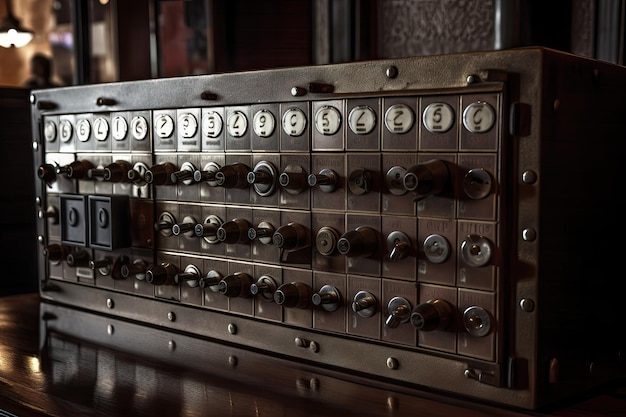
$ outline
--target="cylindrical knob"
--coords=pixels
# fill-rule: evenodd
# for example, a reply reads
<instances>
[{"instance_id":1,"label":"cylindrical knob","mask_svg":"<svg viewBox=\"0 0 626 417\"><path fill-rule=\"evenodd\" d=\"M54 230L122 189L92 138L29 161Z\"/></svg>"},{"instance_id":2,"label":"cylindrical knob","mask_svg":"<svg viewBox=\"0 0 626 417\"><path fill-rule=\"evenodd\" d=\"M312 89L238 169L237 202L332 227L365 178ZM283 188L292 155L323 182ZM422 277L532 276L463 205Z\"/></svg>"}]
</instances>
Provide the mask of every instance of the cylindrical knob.
<instances>
[{"instance_id":1,"label":"cylindrical knob","mask_svg":"<svg viewBox=\"0 0 626 417\"><path fill-rule=\"evenodd\" d=\"M53 206L49 206L45 211L43 210L39 210L38 213L38 217L41 219L50 219L52 224L58 224L59 222L59 215L58 210L57 208Z\"/></svg>"},{"instance_id":2,"label":"cylindrical knob","mask_svg":"<svg viewBox=\"0 0 626 417\"><path fill-rule=\"evenodd\" d=\"M177 268L172 264L168 262L164 262L158 265L153 265L149 266L146 272L146 281L154 285L171 285L175 283L174 278L177 273Z\"/></svg>"},{"instance_id":3,"label":"cylindrical knob","mask_svg":"<svg viewBox=\"0 0 626 417\"><path fill-rule=\"evenodd\" d=\"M92 163L86 160L78 160L64 166L60 166L56 168L56 173L65 175L67 178L80 180L86 178L90 169L93 169L94 167Z\"/></svg>"},{"instance_id":4,"label":"cylindrical knob","mask_svg":"<svg viewBox=\"0 0 626 417\"><path fill-rule=\"evenodd\" d=\"M239 218L224 223L217 231L217 239L221 242L232 244L241 244L248 243L250 240L248 235L248 231L251 226L247 220Z\"/></svg>"},{"instance_id":5,"label":"cylindrical knob","mask_svg":"<svg viewBox=\"0 0 626 417\"><path fill-rule=\"evenodd\" d=\"M309 235L306 227L297 223L288 223L290 224L279 227L273 235L272 238L272 244L284 250L295 250L303 248L309 245Z\"/></svg>"},{"instance_id":6,"label":"cylindrical knob","mask_svg":"<svg viewBox=\"0 0 626 417\"><path fill-rule=\"evenodd\" d=\"M174 217L171 213L167 212L162 212L154 226L155 231L159 232L165 236L171 236L172 232L172 228L176 221Z\"/></svg>"},{"instance_id":7,"label":"cylindrical knob","mask_svg":"<svg viewBox=\"0 0 626 417\"><path fill-rule=\"evenodd\" d=\"M223 279L223 275L217 271L211 269L199 282L200 288L209 288L215 292L219 291L218 283Z\"/></svg>"},{"instance_id":8,"label":"cylindrical knob","mask_svg":"<svg viewBox=\"0 0 626 417\"><path fill-rule=\"evenodd\" d=\"M277 288L276 281L271 277L267 275L263 275L254 283L250 287L250 291L252 295L256 295L260 296L263 300L268 301L273 301L273 295Z\"/></svg>"},{"instance_id":9,"label":"cylindrical knob","mask_svg":"<svg viewBox=\"0 0 626 417\"><path fill-rule=\"evenodd\" d=\"M217 171L210 171L196 170L193 174L193 178L195 182L210 181L214 181L215 177L215 175Z\"/></svg>"},{"instance_id":10,"label":"cylindrical knob","mask_svg":"<svg viewBox=\"0 0 626 417\"><path fill-rule=\"evenodd\" d=\"M88 170L87 173L88 178L93 179L97 179L109 182L115 182L113 183L123 182L127 182L128 178L127 173L132 168L128 162L124 161L117 161L107 165L104 169L99 169L93 168Z\"/></svg>"},{"instance_id":11,"label":"cylindrical knob","mask_svg":"<svg viewBox=\"0 0 626 417\"><path fill-rule=\"evenodd\" d=\"M326 192L332 192L336 190L338 183L339 178L337 173L330 169L323 169L317 174L310 174L307 179L308 183L310 187L319 186L321 191Z\"/></svg>"},{"instance_id":12,"label":"cylindrical knob","mask_svg":"<svg viewBox=\"0 0 626 417\"><path fill-rule=\"evenodd\" d=\"M247 174L247 182L252 185L256 193L261 196L267 196L272 194L275 188L277 175L276 169L272 163L267 161L260 161L255 166L253 171Z\"/></svg>"},{"instance_id":13,"label":"cylindrical knob","mask_svg":"<svg viewBox=\"0 0 626 417\"><path fill-rule=\"evenodd\" d=\"M54 264L57 264L62 261L65 260L68 252L67 248L59 244L52 244L45 247L43 251L43 255L47 258L48 261Z\"/></svg>"},{"instance_id":14,"label":"cylindrical knob","mask_svg":"<svg viewBox=\"0 0 626 417\"><path fill-rule=\"evenodd\" d=\"M389 252L389 260L395 262L403 259L410 255L412 251L411 242L407 235L403 232L397 231L392 231L387 237L387 245Z\"/></svg>"},{"instance_id":15,"label":"cylindrical knob","mask_svg":"<svg viewBox=\"0 0 626 417\"><path fill-rule=\"evenodd\" d=\"M348 257L370 257L377 253L378 249L378 234L373 228L362 226L347 232L337 241L337 248L338 252Z\"/></svg>"},{"instance_id":16,"label":"cylindrical knob","mask_svg":"<svg viewBox=\"0 0 626 417\"><path fill-rule=\"evenodd\" d=\"M170 185L174 184L171 179L171 175L176 171L176 167L173 163L166 162L165 163L153 166L144 174L145 181L149 184L160 185Z\"/></svg>"},{"instance_id":17,"label":"cylindrical knob","mask_svg":"<svg viewBox=\"0 0 626 417\"><path fill-rule=\"evenodd\" d=\"M266 244L271 244L273 235L275 232L274 226L267 222L262 222L255 228L250 228L248 231L248 239L253 240L258 239L261 243Z\"/></svg>"},{"instance_id":18,"label":"cylindrical knob","mask_svg":"<svg viewBox=\"0 0 626 417\"><path fill-rule=\"evenodd\" d=\"M198 223L193 217L186 216L181 223L177 223L173 224L171 229L173 235L178 236L182 234L189 236L194 236L195 232L195 228Z\"/></svg>"},{"instance_id":19,"label":"cylindrical knob","mask_svg":"<svg viewBox=\"0 0 626 417\"><path fill-rule=\"evenodd\" d=\"M385 326L389 328L396 328L402 323L408 322L410 318L411 314L411 305L408 300L401 297L394 297L389 301L388 306L388 310L389 314L385 322Z\"/></svg>"},{"instance_id":20,"label":"cylindrical knob","mask_svg":"<svg viewBox=\"0 0 626 417\"><path fill-rule=\"evenodd\" d=\"M77 250L67 254L66 259L68 266L73 267L88 267L91 259L89 253L85 250Z\"/></svg>"},{"instance_id":21,"label":"cylindrical knob","mask_svg":"<svg viewBox=\"0 0 626 417\"><path fill-rule=\"evenodd\" d=\"M137 259L132 263L128 263L121 266L120 273L122 277L127 278L133 274L137 279L141 280L145 279L146 269L147 271L147 266L145 262L141 259Z\"/></svg>"},{"instance_id":22,"label":"cylindrical knob","mask_svg":"<svg viewBox=\"0 0 626 417\"><path fill-rule=\"evenodd\" d=\"M198 237L216 237L219 226L218 224L210 223L197 223L194 228L194 234Z\"/></svg>"},{"instance_id":23,"label":"cylindrical knob","mask_svg":"<svg viewBox=\"0 0 626 417\"><path fill-rule=\"evenodd\" d=\"M439 194L444 191L445 187L450 184L451 178L448 166L443 160L431 160L426 162L418 164L409 168L402 178L403 185L406 190L415 192L419 198L424 198L431 195Z\"/></svg>"},{"instance_id":24,"label":"cylindrical knob","mask_svg":"<svg viewBox=\"0 0 626 417\"><path fill-rule=\"evenodd\" d=\"M129 170L127 174L128 180L132 182L136 185L139 186L143 186L147 184L147 182L144 177L145 173L143 174L138 170L137 170L135 166L133 169Z\"/></svg>"},{"instance_id":25,"label":"cylindrical knob","mask_svg":"<svg viewBox=\"0 0 626 417\"><path fill-rule=\"evenodd\" d=\"M193 287L198 286L200 277L200 272L196 266L190 264L185 268L183 272L177 273L174 277L174 282L177 284L187 283L188 286Z\"/></svg>"},{"instance_id":26,"label":"cylindrical knob","mask_svg":"<svg viewBox=\"0 0 626 417\"><path fill-rule=\"evenodd\" d=\"M306 172L301 166L297 165L288 165L284 170L279 176L278 181L280 185L287 193L292 194L298 194L304 190L308 186L307 177L308 177Z\"/></svg>"},{"instance_id":27,"label":"cylindrical knob","mask_svg":"<svg viewBox=\"0 0 626 417\"><path fill-rule=\"evenodd\" d=\"M43 164L38 167L37 172L37 176L43 181L47 183L53 183L56 179L56 167L51 164Z\"/></svg>"},{"instance_id":28,"label":"cylindrical knob","mask_svg":"<svg viewBox=\"0 0 626 417\"><path fill-rule=\"evenodd\" d=\"M320 306L325 310L330 312L335 311L340 307L341 303L341 296L338 290L334 287L330 285L324 285L317 293L312 294L312 301L314 305Z\"/></svg>"},{"instance_id":29,"label":"cylindrical knob","mask_svg":"<svg viewBox=\"0 0 626 417\"><path fill-rule=\"evenodd\" d=\"M108 258L102 258L104 259L96 260L91 260L89 261L89 265L90 269L94 270L99 269L110 269L111 265L111 260Z\"/></svg>"},{"instance_id":30,"label":"cylindrical knob","mask_svg":"<svg viewBox=\"0 0 626 417\"><path fill-rule=\"evenodd\" d=\"M454 307L448 301L441 299L434 299L418 305L415 308L411 314L410 319L411 324L419 330L423 331L446 330L454 319Z\"/></svg>"},{"instance_id":31,"label":"cylindrical knob","mask_svg":"<svg viewBox=\"0 0 626 417\"><path fill-rule=\"evenodd\" d=\"M281 285L274 293L273 300L278 304L288 308L299 308L304 309L310 307L312 296L312 288L307 284L300 282L292 282Z\"/></svg>"},{"instance_id":32,"label":"cylindrical knob","mask_svg":"<svg viewBox=\"0 0 626 417\"><path fill-rule=\"evenodd\" d=\"M247 273L236 273L234 274L228 275L221 280L218 284L218 291L222 294L228 297L248 297L251 295L250 288L253 282L253 278Z\"/></svg>"},{"instance_id":33,"label":"cylindrical knob","mask_svg":"<svg viewBox=\"0 0 626 417\"><path fill-rule=\"evenodd\" d=\"M224 166L217 171L215 175L215 181L217 186L228 188L244 189L248 187L247 176L251 169L246 165L241 163L235 163L233 164Z\"/></svg>"}]
</instances>

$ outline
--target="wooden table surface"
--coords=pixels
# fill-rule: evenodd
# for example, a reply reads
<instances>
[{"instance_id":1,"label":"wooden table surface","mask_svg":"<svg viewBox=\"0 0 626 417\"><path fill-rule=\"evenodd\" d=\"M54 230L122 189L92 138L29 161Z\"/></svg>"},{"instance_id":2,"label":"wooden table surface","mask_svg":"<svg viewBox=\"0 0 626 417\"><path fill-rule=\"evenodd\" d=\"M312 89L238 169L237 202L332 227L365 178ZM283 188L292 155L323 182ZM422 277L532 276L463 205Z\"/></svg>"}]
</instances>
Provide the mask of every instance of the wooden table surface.
<instances>
[{"instance_id":1,"label":"wooden table surface","mask_svg":"<svg viewBox=\"0 0 626 417\"><path fill-rule=\"evenodd\" d=\"M559 417L626 416L626 384L616 386L553 409L536 412L507 409L428 392L401 389L397 386L373 385L366 380L346 379L338 374L245 350L232 346L220 346L205 358L201 357L203 347L216 342L195 339L182 335L173 335L154 329L43 303L36 294L0 297L0 417L57 416L61 417L84 416L269 416L273 417L294 416L409 416L474 417L497 416L554 416ZM194 345L196 355L186 355L184 348Z\"/></svg>"}]
</instances>

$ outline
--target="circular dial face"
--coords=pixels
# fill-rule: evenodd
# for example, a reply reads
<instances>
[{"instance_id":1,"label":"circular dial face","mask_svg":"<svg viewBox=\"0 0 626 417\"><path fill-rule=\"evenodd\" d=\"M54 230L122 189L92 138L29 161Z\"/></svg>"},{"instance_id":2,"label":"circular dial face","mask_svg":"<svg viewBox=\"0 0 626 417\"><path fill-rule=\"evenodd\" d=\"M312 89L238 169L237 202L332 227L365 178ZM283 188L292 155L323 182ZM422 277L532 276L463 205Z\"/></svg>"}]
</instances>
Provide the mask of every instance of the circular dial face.
<instances>
[{"instance_id":1,"label":"circular dial face","mask_svg":"<svg viewBox=\"0 0 626 417\"><path fill-rule=\"evenodd\" d=\"M290 108L283 113L282 124L284 132L290 136L296 137L302 135L305 130L307 125L307 121L305 113L301 109L293 107L295 108Z\"/></svg>"},{"instance_id":2,"label":"circular dial face","mask_svg":"<svg viewBox=\"0 0 626 417\"><path fill-rule=\"evenodd\" d=\"M351 130L356 134L364 135L372 132L376 126L377 119L375 111L371 107L364 105L353 108L350 112L348 118L348 124Z\"/></svg>"},{"instance_id":3,"label":"circular dial face","mask_svg":"<svg viewBox=\"0 0 626 417\"><path fill-rule=\"evenodd\" d=\"M408 106L404 104L398 103L390 106L385 113L385 125L388 131L392 133L402 134L408 132L412 127L415 120L415 116L412 109Z\"/></svg>"},{"instance_id":4,"label":"circular dial face","mask_svg":"<svg viewBox=\"0 0 626 417\"><path fill-rule=\"evenodd\" d=\"M221 115L217 112L212 110L208 110L203 116L202 121L202 132L204 136L212 138L218 137L221 133L223 128L223 121Z\"/></svg>"}]
</instances>

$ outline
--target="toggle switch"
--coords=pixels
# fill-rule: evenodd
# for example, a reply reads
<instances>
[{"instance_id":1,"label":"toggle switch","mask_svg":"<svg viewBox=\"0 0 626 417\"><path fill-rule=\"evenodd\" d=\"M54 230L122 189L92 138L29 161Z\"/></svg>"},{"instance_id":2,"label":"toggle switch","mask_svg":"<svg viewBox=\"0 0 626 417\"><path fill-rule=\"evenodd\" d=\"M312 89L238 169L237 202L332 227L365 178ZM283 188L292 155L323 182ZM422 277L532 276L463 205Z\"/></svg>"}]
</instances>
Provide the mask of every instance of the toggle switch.
<instances>
[{"instance_id":1,"label":"toggle switch","mask_svg":"<svg viewBox=\"0 0 626 417\"><path fill-rule=\"evenodd\" d=\"M218 286L219 282L223 279L223 275L219 272L214 270L210 270L204 277L199 280L199 286L202 288L208 288L214 292L218 292L219 290Z\"/></svg>"},{"instance_id":2,"label":"toggle switch","mask_svg":"<svg viewBox=\"0 0 626 417\"><path fill-rule=\"evenodd\" d=\"M349 174L348 181L348 188L352 194L359 195L363 195L369 193L372 189L372 175L371 171L364 169L356 169Z\"/></svg>"},{"instance_id":3,"label":"toggle switch","mask_svg":"<svg viewBox=\"0 0 626 417\"><path fill-rule=\"evenodd\" d=\"M337 243L337 249L339 253L348 257L370 257L377 253L378 249L378 233L372 228L365 226L361 226L354 229L343 234Z\"/></svg>"},{"instance_id":4,"label":"toggle switch","mask_svg":"<svg viewBox=\"0 0 626 417\"><path fill-rule=\"evenodd\" d=\"M253 282L253 278L249 274L240 272L226 276L217 284L218 288L218 292L228 297L250 297L251 295L250 288Z\"/></svg>"},{"instance_id":5,"label":"toggle switch","mask_svg":"<svg viewBox=\"0 0 626 417\"><path fill-rule=\"evenodd\" d=\"M337 243L340 238L339 232L332 227L324 226L319 229L316 235L315 240L315 245L317 250L321 255L326 256L331 256L335 251L337 247Z\"/></svg>"},{"instance_id":6,"label":"toggle switch","mask_svg":"<svg viewBox=\"0 0 626 417\"><path fill-rule=\"evenodd\" d=\"M56 166L56 174L63 175L67 178L81 180L87 178L89 170L95 168L92 163L86 160L76 160L67 165L63 166Z\"/></svg>"},{"instance_id":7,"label":"toggle switch","mask_svg":"<svg viewBox=\"0 0 626 417\"><path fill-rule=\"evenodd\" d=\"M177 236L182 234L188 237L196 236L195 233L195 228L198 223L194 217L190 216L184 216L182 223L174 223L171 228L172 235Z\"/></svg>"},{"instance_id":8,"label":"toggle switch","mask_svg":"<svg viewBox=\"0 0 626 417\"><path fill-rule=\"evenodd\" d=\"M318 292L312 295L312 303L316 306L321 306L325 311L332 312L337 310L341 305L341 295L338 290L334 287L330 285L323 285Z\"/></svg>"},{"instance_id":9,"label":"toggle switch","mask_svg":"<svg viewBox=\"0 0 626 417\"><path fill-rule=\"evenodd\" d=\"M455 310L452 304L445 300L441 299L432 299L415 307L410 316L410 322L418 331L425 331L446 330L450 326L454 319Z\"/></svg>"},{"instance_id":10,"label":"toggle switch","mask_svg":"<svg viewBox=\"0 0 626 417\"><path fill-rule=\"evenodd\" d=\"M171 185L175 183L172 181L171 176L177 169L176 165L170 162L166 162L161 164L155 165L145 172L144 177L145 181L149 184L158 185Z\"/></svg>"},{"instance_id":11,"label":"toggle switch","mask_svg":"<svg viewBox=\"0 0 626 417\"><path fill-rule=\"evenodd\" d=\"M305 309L310 306L313 292L310 286L302 282L292 282L290 283L286 283L280 286L274 293L273 298L275 303L287 308L296 308Z\"/></svg>"},{"instance_id":12,"label":"toggle switch","mask_svg":"<svg viewBox=\"0 0 626 417\"><path fill-rule=\"evenodd\" d=\"M146 172L148 171L148 167L142 162L138 162L134 164L132 169L128 171L127 175L128 179L132 182L137 186L143 186L147 184L145 177Z\"/></svg>"},{"instance_id":13,"label":"toggle switch","mask_svg":"<svg viewBox=\"0 0 626 417\"><path fill-rule=\"evenodd\" d=\"M215 178L215 175L221 167L217 163L213 162L208 162L203 168L203 170L196 170L193 174L194 181L199 183L202 182L207 182L208 185L213 187L217 185Z\"/></svg>"},{"instance_id":14,"label":"toggle switch","mask_svg":"<svg viewBox=\"0 0 626 417\"><path fill-rule=\"evenodd\" d=\"M442 193L446 187L450 184L451 180L450 171L447 164L441 160L435 159L412 166L408 169L402 178L402 184L407 191L411 191L415 193L418 199L422 199L432 195L436 195Z\"/></svg>"},{"instance_id":15,"label":"toggle switch","mask_svg":"<svg viewBox=\"0 0 626 417\"><path fill-rule=\"evenodd\" d=\"M308 176L305 170L301 166L297 165L288 165L279 176L278 181L280 186L288 193L294 195L301 193L308 185L307 178Z\"/></svg>"},{"instance_id":16,"label":"toggle switch","mask_svg":"<svg viewBox=\"0 0 626 417\"><path fill-rule=\"evenodd\" d=\"M51 224L58 224L59 222L59 214L58 209L54 206L48 206L46 210L41 210L41 208L38 212L38 218L41 219L49 219Z\"/></svg>"},{"instance_id":17,"label":"toggle switch","mask_svg":"<svg viewBox=\"0 0 626 417\"><path fill-rule=\"evenodd\" d=\"M185 268L183 272L177 273L174 277L174 283L179 284L186 283L190 287L196 287L199 285L199 281L201 276L199 269L193 264L188 264Z\"/></svg>"},{"instance_id":18,"label":"toggle switch","mask_svg":"<svg viewBox=\"0 0 626 417\"><path fill-rule=\"evenodd\" d=\"M270 302L274 301L273 297L275 292L277 288L277 284L275 280L271 276L267 275L263 275L254 283L250 287L250 291L252 295L258 296L262 299L266 301Z\"/></svg>"},{"instance_id":19,"label":"toggle switch","mask_svg":"<svg viewBox=\"0 0 626 417\"><path fill-rule=\"evenodd\" d=\"M477 235L468 235L465 240L461 243L461 257L466 264L473 267L482 267L488 265L491 260L493 252L492 243L485 237Z\"/></svg>"},{"instance_id":20,"label":"toggle switch","mask_svg":"<svg viewBox=\"0 0 626 417\"><path fill-rule=\"evenodd\" d=\"M377 309L377 303L376 299L374 295L366 291L360 291L355 294L351 306L353 312L364 318L372 317L376 313Z\"/></svg>"},{"instance_id":21,"label":"toggle switch","mask_svg":"<svg viewBox=\"0 0 626 417\"><path fill-rule=\"evenodd\" d=\"M469 170L464 177L462 185L466 195L472 199L477 200L486 198L492 192L493 181L489 172L481 168Z\"/></svg>"},{"instance_id":22,"label":"toggle switch","mask_svg":"<svg viewBox=\"0 0 626 417\"><path fill-rule=\"evenodd\" d=\"M404 167L398 166L394 166L388 170L385 176L385 181L388 189L391 194L400 196L406 194L407 191L403 184L403 178L407 171Z\"/></svg>"},{"instance_id":23,"label":"toggle switch","mask_svg":"<svg viewBox=\"0 0 626 417\"><path fill-rule=\"evenodd\" d=\"M424 241L423 245L424 249L424 253L427 259L431 262L436 264L440 264L445 262L449 257L451 248L449 243L447 239L440 235L436 234L432 234L427 237Z\"/></svg>"},{"instance_id":24,"label":"toggle switch","mask_svg":"<svg viewBox=\"0 0 626 417\"><path fill-rule=\"evenodd\" d=\"M155 230L165 237L172 236L172 227L176 224L176 220L172 213L166 212L162 212L156 222L154 226Z\"/></svg>"},{"instance_id":25,"label":"toggle switch","mask_svg":"<svg viewBox=\"0 0 626 417\"><path fill-rule=\"evenodd\" d=\"M94 271L98 271L101 275L105 276L110 275L112 268L112 261L110 257L106 257L98 260L89 260L89 268Z\"/></svg>"},{"instance_id":26,"label":"toggle switch","mask_svg":"<svg viewBox=\"0 0 626 417\"><path fill-rule=\"evenodd\" d=\"M272 244L284 250L291 251L300 249L309 246L309 234L307 228L300 224L296 223L288 223L290 224L279 227L273 235L272 238Z\"/></svg>"},{"instance_id":27,"label":"toggle switch","mask_svg":"<svg viewBox=\"0 0 626 417\"><path fill-rule=\"evenodd\" d=\"M215 173L215 182L217 186L223 187L229 189L235 188L238 189L244 189L249 186L247 178L250 168L246 165L242 163L234 163L234 164L223 166Z\"/></svg>"},{"instance_id":28,"label":"toggle switch","mask_svg":"<svg viewBox=\"0 0 626 417\"><path fill-rule=\"evenodd\" d=\"M247 180L248 184L252 185L255 192L261 196L269 196L274 192L276 185L278 173L276 169L272 163L267 161L260 161L255 165L254 170L247 174Z\"/></svg>"},{"instance_id":29,"label":"toggle switch","mask_svg":"<svg viewBox=\"0 0 626 417\"><path fill-rule=\"evenodd\" d=\"M385 322L385 326L389 328L397 328L400 324L408 322L410 320L411 312L411 305L409 301L402 297L394 297L389 301L388 306L388 310L389 314Z\"/></svg>"},{"instance_id":30,"label":"toggle switch","mask_svg":"<svg viewBox=\"0 0 626 417\"><path fill-rule=\"evenodd\" d=\"M219 238L218 240L217 233L218 229L222 226L223 222L220 218L214 215L210 215L205 218L203 223L199 223L195 225L194 230L195 236L204 238L205 242L212 244L219 243Z\"/></svg>"},{"instance_id":31,"label":"toggle switch","mask_svg":"<svg viewBox=\"0 0 626 417\"><path fill-rule=\"evenodd\" d=\"M248 229L248 238L252 241L256 239L263 244L272 244L272 239L275 229L273 225L267 222L260 222L256 228L252 227Z\"/></svg>"},{"instance_id":32,"label":"toggle switch","mask_svg":"<svg viewBox=\"0 0 626 417\"><path fill-rule=\"evenodd\" d=\"M483 308L476 306L471 306L464 310L462 319L464 327L469 334L476 337L483 337L490 333L492 326L492 319L490 314Z\"/></svg>"},{"instance_id":33,"label":"toggle switch","mask_svg":"<svg viewBox=\"0 0 626 417\"><path fill-rule=\"evenodd\" d=\"M128 171L132 169L131 165L127 161L119 160L110 164L103 168L92 168L87 171L87 178L115 183L128 182Z\"/></svg>"},{"instance_id":34,"label":"toggle switch","mask_svg":"<svg viewBox=\"0 0 626 417\"><path fill-rule=\"evenodd\" d=\"M409 238L405 233L398 231L394 231L389 233L386 240L389 253L388 257L390 261L398 261L403 259L411 255L413 251L411 246L411 242Z\"/></svg>"},{"instance_id":35,"label":"toggle switch","mask_svg":"<svg viewBox=\"0 0 626 417\"><path fill-rule=\"evenodd\" d=\"M74 251L67 254L66 257L66 262L68 266L73 267L89 267L90 265L91 258L87 250L79 249Z\"/></svg>"},{"instance_id":36,"label":"toggle switch","mask_svg":"<svg viewBox=\"0 0 626 417\"><path fill-rule=\"evenodd\" d=\"M217 231L217 239L221 242L229 244L242 244L249 243L250 239L249 238L248 232L251 226L247 220L241 218L237 218L226 222L219 227Z\"/></svg>"},{"instance_id":37,"label":"toggle switch","mask_svg":"<svg viewBox=\"0 0 626 417\"><path fill-rule=\"evenodd\" d=\"M307 178L308 186L313 187L318 186L321 191L330 193L336 190L338 185L339 177L337 173L333 170L329 169L323 169L317 174L310 174Z\"/></svg>"},{"instance_id":38,"label":"toggle switch","mask_svg":"<svg viewBox=\"0 0 626 417\"><path fill-rule=\"evenodd\" d=\"M131 263L127 263L121 266L120 274L123 278L127 278L133 276L139 280L144 280L146 276L146 273L148 266L143 259L136 259Z\"/></svg>"},{"instance_id":39,"label":"toggle switch","mask_svg":"<svg viewBox=\"0 0 626 417\"><path fill-rule=\"evenodd\" d=\"M154 285L173 285L175 282L175 277L178 271L178 269L172 264L168 262L163 262L157 265L156 264L150 265L147 269L145 277L146 281Z\"/></svg>"},{"instance_id":40,"label":"toggle switch","mask_svg":"<svg viewBox=\"0 0 626 417\"><path fill-rule=\"evenodd\" d=\"M181 165L180 170L174 172L170 174L170 182L173 184L181 183L185 185L190 185L195 183L194 175L196 168L191 162L185 162Z\"/></svg>"}]
</instances>

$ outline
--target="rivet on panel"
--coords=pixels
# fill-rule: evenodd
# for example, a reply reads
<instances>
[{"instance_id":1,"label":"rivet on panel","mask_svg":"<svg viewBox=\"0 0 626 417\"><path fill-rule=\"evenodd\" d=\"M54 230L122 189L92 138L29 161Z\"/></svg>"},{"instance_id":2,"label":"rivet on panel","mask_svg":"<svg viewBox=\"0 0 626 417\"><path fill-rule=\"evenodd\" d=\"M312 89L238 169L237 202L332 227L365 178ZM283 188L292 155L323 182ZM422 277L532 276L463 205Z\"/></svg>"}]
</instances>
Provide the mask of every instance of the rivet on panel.
<instances>
[{"instance_id":1,"label":"rivet on panel","mask_svg":"<svg viewBox=\"0 0 626 417\"><path fill-rule=\"evenodd\" d=\"M388 396L386 402L387 408L390 410L397 410L399 405L399 402L397 398L392 396Z\"/></svg>"},{"instance_id":2,"label":"rivet on panel","mask_svg":"<svg viewBox=\"0 0 626 417\"><path fill-rule=\"evenodd\" d=\"M233 335L237 333L237 326L234 324L230 323L227 328L228 332Z\"/></svg>"},{"instance_id":3,"label":"rivet on panel","mask_svg":"<svg viewBox=\"0 0 626 417\"><path fill-rule=\"evenodd\" d=\"M537 175L534 171L530 170L525 170L522 175L522 179L523 183L528 184L534 184L537 180Z\"/></svg>"},{"instance_id":4,"label":"rivet on panel","mask_svg":"<svg viewBox=\"0 0 626 417\"><path fill-rule=\"evenodd\" d=\"M537 236L537 234L535 230L531 228L527 228L522 231L522 239L525 241L531 242L535 240Z\"/></svg>"},{"instance_id":5,"label":"rivet on panel","mask_svg":"<svg viewBox=\"0 0 626 417\"><path fill-rule=\"evenodd\" d=\"M33 142L32 145L33 150L36 151L38 150L39 146L37 142Z\"/></svg>"},{"instance_id":6,"label":"rivet on panel","mask_svg":"<svg viewBox=\"0 0 626 417\"><path fill-rule=\"evenodd\" d=\"M168 342L168 350L172 352L176 349L176 345L175 341L171 340L169 341Z\"/></svg>"},{"instance_id":7,"label":"rivet on panel","mask_svg":"<svg viewBox=\"0 0 626 417\"><path fill-rule=\"evenodd\" d=\"M107 334L109 335L113 335L114 333L114 326L109 324L107 327Z\"/></svg>"},{"instance_id":8,"label":"rivet on panel","mask_svg":"<svg viewBox=\"0 0 626 417\"><path fill-rule=\"evenodd\" d=\"M479 77L473 74L471 74L466 77L466 83L469 84L474 84L478 82L479 81Z\"/></svg>"},{"instance_id":9,"label":"rivet on panel","mask_svg":"<svg viewBox=\"0 0 626 417\"><path fill-rule=\"evenodd\" d=\"M167 317L169 321L174 322L176 320L176 316L174 312L168 312Z\"/></svg>"},{"instance_id":10,"label":"rivet on panel","mask_svg":"<svg viewBox=\"0 0 626 417\"><path fill-rule=\"evenodd\" d=\"M238 363L238 359L236 356L232 355L228 357L228 365L231 367L236 367Z\"/></svg>"},{"instance_id":11,"label":"rivet on panel","mask_svg":"<svg viewBox=\"0 0 626 417\"><path fill-rule=\"evenodd\" d=\"M318 352L320 348L318 343L313 341L311 341L309 345L309 349L313 352Z\"/></svg>"},{"instance_id":12,"label":"rivet on panel","mask_svg":"<svg viewBox=\"0 0 626 417\"><path fill-rule=\"evenodd\" d=\"M386 364L389 369L394 369L392 370L398 369L399 365L398 361L396 358L390 357L386 359Z\"/></svg>"},{"instance_id":13,"label":"rivet on panel","mask_svg":"<svg viewBox=\"0 0 626 417\"><path fill-rule=\"evenodd\" d=\"M109 298L106 301L106 306L110 309L114 308L114 303L113 299Z\"/></svg>"},{"instance_id":14,"label":"rivet on panel","mask_svg":"<svg viewBox=\"0 0 626 417\"><path fill-rule=\"evenodd\" d=\"M533 300L528 298L524 298L520 300L519 304L522 311L527 312L531 312L535 309L535 304Z\"/></svg>"},{"instance_id":15,"label":"rivet on panel","mask_svg":"<svg viewBox=\"0 0 626 417\"><path fill-rule=\"evenodd\" d=\"M387 68L385 72L386 77L390 79L393 79L397 77L399 73L398 69L394 66L391 66Z\"/></svg>"},{"instance_id":16,"label":"rivet on panel","mask_svg":"<svg viewBox=\"0 0 626 417\"><path fill-rule=\"evenodd\" d=\"M35 104L37 100L35 95L33 94L31 94L29 98L31 104Z\"/></svg>"},{"instance_id":17,"label":"rivet on panel","mask_svg":"<svg viewBox=\"0 0 626 417\"><path fill-rule=\"evenodd\" d=\"M311 378L309 382L309 386L312 391L316 391L318 390L320 385L320 381L316 378Z\"/></svg>"}]
</instances>

